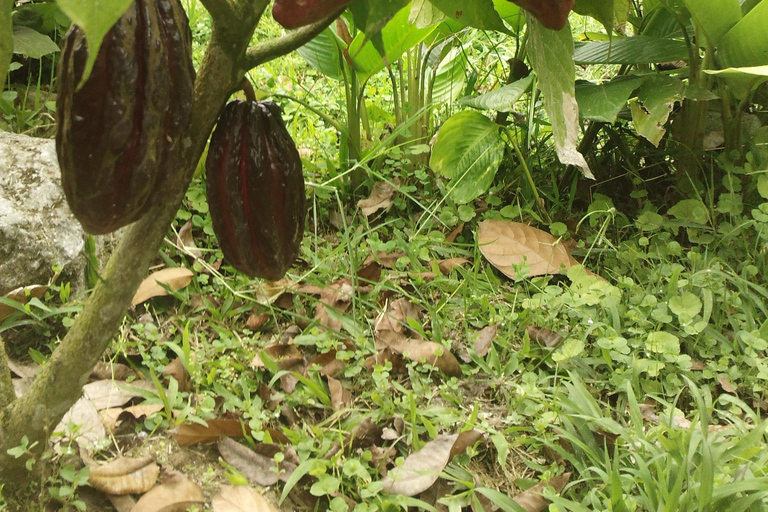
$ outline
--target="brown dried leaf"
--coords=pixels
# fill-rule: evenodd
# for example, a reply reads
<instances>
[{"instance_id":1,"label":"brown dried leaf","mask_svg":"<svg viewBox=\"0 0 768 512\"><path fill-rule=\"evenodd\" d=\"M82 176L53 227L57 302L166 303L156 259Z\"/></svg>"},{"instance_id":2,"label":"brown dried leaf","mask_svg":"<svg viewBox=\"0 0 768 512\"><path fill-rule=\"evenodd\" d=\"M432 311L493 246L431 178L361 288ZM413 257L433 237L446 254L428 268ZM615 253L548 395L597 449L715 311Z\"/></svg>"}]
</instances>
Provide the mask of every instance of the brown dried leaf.
<instances>
[{"instance_id":1,"label":"brown dried leaf","mask_svg":"<svg viewBox=\"0 0 768 512\"><path fill-rule=\"evenodd\" d=\"M377 182L373 185L371 193L367 199L359 200L357 205L365 216L368 217L380 209L388 210L392 204L392 197L397 189L400 185L399 179L395 178L391 183L385 182Z\"/></svg>"},{"instance_id":2,"label":"brown dried leaf","mask_svg":"<svg viewBox=\"0 0 768 512\"><path fill-rule=\"evenodd\" d=\"M311 369L314 366L320 366L320 375L328 377L332 377L334 376L345 367L346 363L336 358L337 351L334 349L329 350L331 351L315 356L307 366L307 370Z\"/></svg>"},{"instance_id":3,"label":"brown dried leaf","mask_svg":"<svg viewBox=\"0 0 768 512\"><path fill-rule=\"evenodd\" d=\"M147 417L160 411L164 408L163 404L147 404L145 405L139 405L122 408L121 407L105 409L99 412L102 422L109 431L114 431L120 418L123 414L131 416L136 419L140 419L143 417Z\"/></svg>"},{"instance_id":4,"label":"brown dried leaf","mask_svg":"<svg viewBox=\"0 0 768 512\"><path fill-rule=\"evenodd\" d=\"M455 356L445 347L438 343L425 341L411 338L395 333L389 333L389 335L383 336L378 336L377 341L383 342L387 347L413 361L419 363L424 362L435 367L448 376L458 376L462 375L461 368Z\"/></svg>"},{"instance_id":5,"label":"brown dried leaf","mask_svg":"<svg viewBox=\"0 0 768 512\"><path fill-rule=\"evenodd\" d=\"M458 267L471 263L470 261L464 258L452 258L443 260L438 263L438 267L443 275L450 275L451 271Z\"/></svg>"},{"instance_id":6,"label":"brown dried leaf","mask_svg":"<svg viewBox=\"0 0 768 512\"><path fill-rule=\"evenodd\" d=\"M400 298L388 303L387 308L378 317L375 323L375 330L377 334L387 331L398 333L404 333L411 330L407 325L407 319L410 318L420 323L421 308L405 298Z\"/></svg>"},{"instance_id":7,"label":"brown dried leaf","mask_svg":"<svg viewBox=\"0 0 768 512\"><path fill-rule=\"evenodd\" d=\"M512 279L516 279L516 275L513 265L518 265L526 261L529 267L528 277L558 273L563 265L566 269L578 263L555 237L550 234L522 223L507 221L487 220L479 223L478 236L478 244L481 252L489 262L503 273Z\"/></svg>"},{"instance_id":8,"label":"brown dried leaf","mask_svg":"<svg viewBox=\"0 0 768 512\"><path fill-rule=\"evenodd\" d=\"M64 436L58 439L58 443L65 443L66 440L73 439L77 439L80 444L85 447L89 447L99 441L107 437L107 433L99 415L98 411L92 402L85 397L80 397L63 417L53 432L63 432ZM70 433L68 426L71 423L79 426L76 432Z\"/></svg>"},{"instance_id":9,"label":"brown dried leaf","mask_svg":"<svg viewBox=\"0 0 768 512\"><path fill-rule=\"evenodd\" d=\"M446 242L449 244L453 243L457 237L463 230L465 226L465 223L461 222L446 238Z\"/></svg>"},{"instance_id":10,"label":"brown dried leaf","mask_svg":"<svg viewBox=\"0 0 768 512\"><path fill-rule=\"evenodd\" d=\"M218 441L220 437L241 437L244 435L243 426L239 420L235 419L225 419L222 418L206 420L207 426L202 425L195 423L187 423L180 425L171 431L172 437L182 446L187 446Z\"/></svg>"},{"instance_id":11,"label":"brown dried leaf","mask_svg":"<svg viewBox=\"0 0 768 512\"><path fill-rule=\"evenodd\" d=\"M131 512L136 503L136 501L129 495L116 495L106 494L108 499L117 512Z\"/></svg>"},{"instance_id":12,"label":"brown dried leaf","mask_svg":"<svg viewBox=\"0 0 768 512\"><path fill-rule=\"evenodd\" d=\"M21 378L33 379L41 369L40 365L36 363L32 362L28 363L23 363L16 361L12 359L8 359L8 366L12 373ZM2 321L1 317L0 321Z\"/></svg>"},{"instance_id":13,"label":"brown dried leaf","mask_svg":"<svg viewBox=\"0 0 768 512\"><path fill-rule=\"evenodd\" d=\"M432 486L452 457L464 451L482 436L481 432L474 430L452 435L439 435L416 452L408 456L402 466L393 468L382 481L384 485L384 492L409 496L414 496L426 490Z\"/></svg>"},{"instance_id":14,"label":"brown dried leaf","mask_svg":"<svg viewBox=\"0 0 768 512\"><path fill-rule=\"evenodd\" d=\"M564 339L561 335L549 329L531 325L526 327L526 331L531 340L550 348L553 348L559 345Z\"/></svg>"},{"instance_id":15,"label":"brown dried leaf","mask_svg":"<svg viewBox=\"0 0 768 512\"><path fill-rule=\"evenodd\" d=\"M258 314L255 313L250 315L246 322L246 327L252 331L257 331L266 324L270 317L270 315L266 313L262 313Z\"/></svg>"},{"instance_id":16,"label":"brown dried leaf","mask_svg":"<svg viewBox=\"0 0 768 512\"><path fill-rule=\"evenodd\" d=\"M129 366L120 363L106 362L99 361L92 371L90 378L91 381L102 380L114 380L123 381L133 374L133 372Z\"/></svg>"},{"instance_id":17,"label":"brown dried leaf","mask_svg":"<svg viewBox=\"0 0 768 512\"><path fill-rule=\"evenodd\" d=\"M202 258L202 251L196 246L192 234L193 223L191 218L183 226L179 231L177 239L177 245L181 248L183 252L196 259Z\"/></svg>"},{"instance_id":18,"label":"brown dried leaf","mask_svg":"<svg viewBox=\"0 0 768 512\"><path fill-rule=\"evenodd\" d=\"M366 449L374 447L382 442L382 437L383 429L372 421L370 417L366 417L347 435L341 445L335 444L329 451L324 458L329 460L340 451L343 445L346 454L361 449Z\"/></svg>"},{"instance_id":19,"label":"brown dried leaf","mask_svg":"<svg viewBox=\"0 0 768 512\"><path fill-rule=\"evenodd\" d=\"M475 352L481 357L485 357L487 354L497 333L499 325L495 324L490 326L487 326L479 332L474 343Z\"/></svg>"},{"instance_id":20,"label":"brown dried leaf","mask_svg":"<svg viewBox=\"0 0 768 512\"><path fill-rule=\"evenodd\" d=\"M137 494L146 492L153 487L157 480L159 473L159 467L150 457L132 458L122 457L103 465L90 465L89 484L95 488L108 494L115 495Z\"/></svg>"},{"instance_id":21,"label":"brown dried leaf","mask_svg":"<svg viewBox=\"0 0 768 512\"><path fill-rule=\"evenodd\" d=\"M395 268L397 261L401 258L406 256L406 253L401 251L396 251L391 253L384 252L380 252L374 255L369 255L364 262L363 266L367 265L372 262L378 262L381 266L386 268L391 269Z\"/></svg>"},{"instance_id":22,"label":"brown dried leaf","mask_svg":"<svg viewBox=\"0 0 768 512\"><path fill-rule=\"evenodd\" d=\"M17 288L9 292L4 295L5 298L13 300L22 304L26 304L30 298L42 298L48 289L48 286L38 285L32 285L30 286ZM0 323L9 316L18 310L6 304L0 304Z\"/></svg>"},{"instance_id":23,"label":"brown dried leaf","mask_svg":"<svg viewBox=\"0 0 768 512\"><path fill-rule=\"evenodd\" d=\"M213 512L278 512L278 509L271 504L265 497L260 494L254 489L243 486L223 486L221 492L213 498L212 503Z\"/></svg>"},{"instance_id":24,"label":"brown dried leaf","mask_svg":"<svg viewBox=\"0 0 768 512\"><path fill-rule=\"evenodd\" d=\"M700 361L696 360L692 360L691 363L691 370L696 371L702 371L706 369L706 368L705 364Z\"/></svg>"},{"instance_id":25,"label":"brown dried leaf","mask_svg":"<svg viewBox=\"0 0 768 512\"><path fill-rule=\"evenodd\" d=\"M519 505L527 512L539 512L547 507L551 502L542 496L542 492L548 487L553 487L558 494L570 480L571 473L565 473L553 478L547 482L541 482L514 497L513 501Z\"/></svg>"},{"instance_id":26,"label":"brown dried leaf","mask_svg":"<svg viewBox=\"0 0 768 512\"><path fill-rule=\"evenodd\" d=\"M204 495L200 487L178 472L172 472L165 482L153 488L139 499L131 512L185 512L189 507L196 506L200 509L205 500Z\"/></svg>"},{"instance_id":27,"label":"brown dried leaf","mask_svg":"<svg viewBox=\"0 0 768 512\"><path fill-rule=\"evenodd\" d=\"M161 270L152 273L142 282L132 300L132 305L135 306L151 298L168 295L168 293L162 285L166 286L172 290L177 291L189 285L194 275L192 271L184 267L175 267Z\"/></svg>"},{"instance_id":28,"label":"brown dried leaf","mask_svg":"<svg viewBox=\"0 0 768 512\"><path fill-rule=\"evenodd\" d=\"M278 445L270 445L270 449L262 453L258 453L229 438L221 438L218 443L217 447L223 459L241 472L251 483L267 487L273 485L279 480L287 480L296 468L298 461L291 457L285 452L286 458L279 464L273 459L274 454L282 451Z\"/></svg>"},{"instance_id":29,"label":"brown dried leaf","mask_svg":"<svg viewBox=\"0 0 768 512\"><path fill-rule=\"evenodd\" d=\"M122 406L133 398L141 396L140 391L157 392L154 384L148 381L140 380L134 381L129 383L120 381L110 380L102 380L86 384L83 388L84 397L91 401L98 411L100 410Z\"/></svg>"},{"instance_id":30,"label":"brown dried leaf","mask_svg":"<svg viewBox=\"0 0 768 512\"><path fill-rule=\"evenodd\" d=\"M274 360L280 370L296 370L303 367L306 362L303 355L295 345L288 343L283 344L277 344L267 347L255 355L251 362L251 367L258 368L264 368L264 364L262 358L262 353L266 355L270 359Z\"/></svg>"},{"instance_id":31,"label":"brown dried leaf","mask_svg":"<svg viewBox=\"0 0 768 512\"><path fill-rule=\"evenodd\" d=\"M327 377L331 401L333 408L338 411L348 408L351 404L352 398L350 391L343 386L340 381L331 377Z\"/></svg>"},{"instance_id":32,"label":"brown dried leaf","mask_svg":"<svg viewBox=\"0 0 768 512\"><path fill-rule=\"evenodd\" d=\"M736 388L725 375L717 375L717 379L723 390L728 393L736 395L738 394Z\"/></svg>"},{"instance_id":33,"label":"brown dried leaf","mask_svg":"<svg viewBox=\"0 0 768 512\"><path fill-rule=\"evenodd\" d=\"M379 282L381 278L382 272L382 265L375 261L368 261L368 258L363 266L359 269L356 274L358 278L365 281L374 282Z\"/></svg>"}]
</instances>

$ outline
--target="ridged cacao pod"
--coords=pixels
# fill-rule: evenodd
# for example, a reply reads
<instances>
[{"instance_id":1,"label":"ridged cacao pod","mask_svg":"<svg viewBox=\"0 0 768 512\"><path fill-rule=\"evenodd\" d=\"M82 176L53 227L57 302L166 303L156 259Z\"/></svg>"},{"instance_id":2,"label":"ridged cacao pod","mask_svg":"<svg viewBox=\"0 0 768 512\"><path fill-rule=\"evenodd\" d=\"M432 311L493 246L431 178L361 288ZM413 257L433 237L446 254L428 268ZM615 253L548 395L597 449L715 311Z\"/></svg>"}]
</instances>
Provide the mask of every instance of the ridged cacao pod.
<instances>
[{"instance_id":1,"label":"ridged cacao pod","mask_svg":"<svg viewBox=\"0 0 768 512\"><path fill-rule=\"evenodd\" d=\"M91 74L83 86L77 90L85 68L88 49L83 31L77 26L71 27L65 38L60 66L57 111L59 125L56 144L64 191L70 207L87 232L98 234L108 233L137 220L160 199L159 188L167 172L175 167L191 120L195 71L191 59L191 34L186 15L178 0L136 0L104 38Z\"/></svg>"},{"instance_id":2,"label":"ridged cacao pod","mask_svg":"<svg viewBox=\"0 0 768 512\"><path fill-rule=\"evenodd\" d=\"M563 28L568 20L568 16L575 4L575 0L507 0L515 3L532 14L548 29L559 30Z\"/></svg>"},{"instance_id":3,"label":"ridged cacao pod","mask_svg":"<svg viewBox=\"0 0 768 512\"><path fill-rule=\"evenodd\" d=\"M306 209L305 187L300 156L284 124L279 106L272 102L264 102L235 100L227 104L218 119L216 128L212 136L206 161L207 198L214 231L227 261L236 269L250 276L273 280L282 278L298 255L303 234Z\"/></svg>"},{"instance_id":4,"label":"ridged cacao pod","mask_svg":"<svg viewBox=\"0 0 768 512\"><path fill-rule=\"evenodd\" d=\"M274 19L286 29L295 29L322 20L353 1L354 0L275 0L272 12Z\"/></svg>"}]
</instances>

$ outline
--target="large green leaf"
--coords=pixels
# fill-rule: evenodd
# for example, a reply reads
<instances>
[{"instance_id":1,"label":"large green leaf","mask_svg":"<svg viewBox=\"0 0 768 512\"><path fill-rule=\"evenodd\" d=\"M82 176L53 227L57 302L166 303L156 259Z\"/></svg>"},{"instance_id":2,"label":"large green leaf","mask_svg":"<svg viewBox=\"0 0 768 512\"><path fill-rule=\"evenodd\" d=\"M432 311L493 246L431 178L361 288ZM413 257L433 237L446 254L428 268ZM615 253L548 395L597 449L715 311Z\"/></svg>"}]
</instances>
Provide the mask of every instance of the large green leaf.
<instances>
[{"instance_id":1,"label":"large green leaf","mask_svg":"<svg viewBox=\"0 0 768 512\"><path fill-rule=\"evenodd\" d=\"M609 41L600 41L587 43L577 48L574 54L574 61L579 64L646 64L677 61L687 61L689 56L687 47L684 41L655 38L644 36L635 36L630 38L616 39Z\"/></svg>"},{"instance_id":2,"label":"large green leaf","mask_svg":"<svg viewBox=\"0 0 768 512\"><path fill-rule=\"evenodd\" d=\"M89 1L77 0L56 0L64 12L75 24L82 28L85 33L88 44L88 57L82 81L86 80L90 73L101 45L104 36L128 8L134 0L93 0Z\"/></svg>"},{"instance_id":3,"label":"large green leaf","mask_svg":"<svg viewBox=\"0 0 768 512\"><path fill-rule=\"evenodd\" d=\"M511 34L510 30L506 27L499 14L494 8L493 0L472 0L470 3L465 0L430 0L435 6L448 16L469 26L476 28L488 30L492 30Z\"/></svg>"},{"instance_id":4,"label":"large green leaf","mask_svg":"<svg viewBox=\"0 0 768 512\"><path fill-rule=\"evenodd\" d=\"M739 0L683 0L691 15L703 32L709 44L713 47L717 47L720 43L724 35L735 25L739 22L742 17Z\"/></svg>"},{"instance_id":5,"label":"large green leaf","mask_svg":"<svg viewBox=\"0 0 768 512\"><path fill-rule=\"evenodd\" d=\"M621 22L626 20L629 9L629 3L625 0L577 0L574 6L574 12L582 15L589 16L599 21L605 28L609 35L613 30L615 20Z\"/></svg>"},{"instance_id":6,"label":"large green leaf","mask_svg":"<svg viewBox=\"0 0 768 512\"><path fill-rule=\"evenodd\" d=\"M615 122L621 109L625 107L633 91L643 83L645 77L619 77L611 81L600 85L589 82L581 82L576 84L576 97L580 114L583 118L610 123Z\"/></svg>"},{"instance_id":7,"label":"large green leaf","mask_svg":"<svg viewBox=\"0 0 768 512\"><path fill-rule=\"evenodd\" d=\"M521 12L520 7L508 0L493 0L494 7L503 21L516 32L521 29L525 22L525 17Z\"/></svg>"},{"instance_id":8,"label":"large green leaf","mask_svg":"<svg viewBox=\"0 0 768 512\"><path fill-rule=\"evenodd\" d=\"M717 50L717 57L720 67L745 67L762 66L768 64L768 1L763 0L741 19L723 38Z\"/></svg>"},{"instance_id":9,"label":"large green leaf","mask_svg":"<svg viewBox=\"0 0 768 512\"><path fill-rule=\"evenodd\" d=\"M349 52L352 57L354 69L364 80L385 67L387 62L391 63L396 61L408 50L423 41L436 27L431 27L420 29L408 22L409 8L407 7L400 10L381 31L380 35L383 46L385 59L380 55L379 50L362 34L358 34L350 45Z\"/></svg>"},{"instance_id":10,"label":"large green leaf","mask_svg":"<svg viewBox=\"0 0 768 512\"><path fill-rule=\"evenodd\" d=\"M482 110L492 110L500 112L508 112L512 111L514 105L519 99L530 87L532 80L532 76L528 76L510 84L501 87L495 90L475 97L466 97L459 100L459 104Z\"/></svg>"},{"instance_id":11,"label":"large green leaf","mask_svg":"<svg viewBox=\"0 0 768 512\"><path fill-rule=\"evenodd\" d=\"M0 0L0 90L4 88L9 65L11 61L13 50L12 12L13 0Z\"/></svg>"},{"instance_id":12,"label":"large green leaf","mask_svg":"<svg viewBox=\"0 0 768 512\"><path fill-rule=\"evenodd\" d=\"M664 126L667 121L675 102L683 99L685 84L679 79L663 75L657 75L648 78L638 91L636 100L630 101L630 108L635 126L638 133L657 146L666 131Z\"/></svg>"},{"instance_id":13,"label":"large green leaf","mask_svg":"<svg viewBox=\"0 0 768 512\"><path fill-rule=\"evenodd\" d=\"M573 41L569 24L559 31L546 29L532 15L526 14L530 39L528 48L530 60L538 78L538 86L543 95L545 109L552 125L554 141L559 160L566 165L573 165L580 168L586 177L594 178L583 155L577 150L577 139L580 129L580 122L577 103L575 97L575 67L573 59Z\"/></svg>"},{"instance_id":14,"label":"large green leaf","mask_svg":"<svg viewBox=\"0 0 768 512\"><path fill-rule=\"evenodd\" d=\"M430 167L439 174L451 179L449 187L451 196L455 202L462 204L472 201L489 189L503 157L504 143L500 136L500 127L482 114L469 110L453 115L439 130L430 161Z\"/></svg>"},{"instance_id":15,"label":"large green leaf","mask_svg":"<svg viewBox=\"0 0 768 512\"><path fill-rule=\"evenodd\" d=\"M13 29L13 53L24 55L31 58L38 59L45 55L51 54L59 51L59 47L52 41L50 37L25 26L18 26Z\"/></svg>"},{"instance_id":16,"label":"large green leaf","mask_svg":"<svg viewBox=\"0 0 768 512\"><path fill-rule=\"evenodd\" d=\"M343 71L339 46L341 44L331 29L327 28L316 37L298 49L299 55L303 58L313 67L328 77L335 80L343 80Z\"/></svg>"},{"instance_id":17,"label":"large green leaf","mask_svg":"<svg viewBox=\"0 0 768 512\"><path fill-rule=\"evenodd\" d=\"M437 68L432 90L431 101L437 104L444 104L453 102L459 97L466 87L466 75L467 63L465 55L461 48L455 48L449 52Z\"/></svg>"},{"instance_id":18,"label":"large green leaf","mask_svg":"<svg viewBox=\"0 0 768 512\"><path fill-rule=\"evenodd\" d=\"M416 28L423 28L430 27L445 20L447 16L429 1L431 0L412 0L408 21L408 22L416 26Z\"/></svg>"},{"instance_id":19,"label":"large green leaf","mask_svg":"<svg viewBox=\"0 0 768 512\"><path fill-rule=\"evenodd\" d=\"M743 99L759 85L768 80L768 65L760 66L737 68L728 68L721 70L705 70L705 73L716 75L730 86L734 93L739 99Z\"/></svg>"}]
</instances>

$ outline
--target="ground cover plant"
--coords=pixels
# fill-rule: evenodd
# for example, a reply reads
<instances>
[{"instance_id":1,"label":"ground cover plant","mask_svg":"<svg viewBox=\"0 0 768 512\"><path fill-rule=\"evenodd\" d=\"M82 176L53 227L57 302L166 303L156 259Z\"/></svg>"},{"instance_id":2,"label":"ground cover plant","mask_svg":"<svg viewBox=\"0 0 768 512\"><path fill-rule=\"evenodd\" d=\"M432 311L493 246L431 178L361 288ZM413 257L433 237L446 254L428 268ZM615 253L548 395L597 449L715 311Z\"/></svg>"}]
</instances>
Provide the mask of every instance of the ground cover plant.
<instances>
[{"instance_id":1,"label":"ground cover plant","mask_svg":"<svg viewBox=\"0 0 768 512\"><path fill-rule=\"evenodd\" d=\"M26 510L470 510L474 511L603 510L765 510L768 502L766 400L768 187L766 136L766 2L575 2L557 2L506 2L355 2L312 25L286 32L270 17L267 2L184 1L192 37L191 54L197 73L189 143L181 152L178 174L163 186L167 197L128 229L106 268L91 268L92 292L70 298L67 283L55 282L1 298L0 335L37 331L45 341L31 347L7 344L0 363L1 507ZM252 279L235 270L220 247L206 194L206 144L220 107L232 96L280 102L284 124L303 161L307 193L306 230L297 259L279 282ZM18 43L2 100L2 129L47 136L56 129L44 100L57 90L56 51ZM57 45L67 12L95 39L115 20L97 21L62 0L59 4L10 2L14 38L44 36ZM22 10L36 11L46 23L22 25ZM31 384L22 398L13 400L13 388ZM75 413L54 426L76 400Z\"/></svg>"}]
</instances>

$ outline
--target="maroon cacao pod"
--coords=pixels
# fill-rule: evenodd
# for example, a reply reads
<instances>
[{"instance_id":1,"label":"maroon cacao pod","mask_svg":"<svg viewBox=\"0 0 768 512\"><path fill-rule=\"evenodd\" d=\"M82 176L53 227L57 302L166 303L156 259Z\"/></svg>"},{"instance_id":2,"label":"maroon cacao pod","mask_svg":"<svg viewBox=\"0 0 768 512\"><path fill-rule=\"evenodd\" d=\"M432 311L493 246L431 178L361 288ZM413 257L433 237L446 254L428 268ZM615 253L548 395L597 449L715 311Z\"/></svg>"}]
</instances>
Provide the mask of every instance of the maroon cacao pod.
<instances>
[{"instance_id":1,"label":"maroon cacao pod","mask_svg":"<svg viewBox=\"0 0 768 512\"><path fill-rule=\"evenodd\" d=\"M65 36L60 67L57 112L59 124L56 142L64 192L71 209L86 231L96 234L108 233L137 220L162 198L159 189L166 174L176 166L191 120L195 71L191 59L191 34L186 15L178 0L136 0L105 37L88 80L78 89L85 67L88 50L83 31L74 25Z\"/></svg>"},{"instance_id":2,"label":"maroon cacao pod","mask_svg":"<svg viewBox=\"0 0 768 512\"><path fill-rule=\"evenodd\" d=\"M286 29L295 29L324 19L348 4L354 0L275 0L272 12L274 19Z\"/></svg>"},{"instance_id":3,"label":"maroon cacao pod","mask_svg":"<svg viewBox=\"0 0 768 512\"><path fill-rule=\"evenodd\" d=\"M214 230L227 261L236 269L250 276L273 280L282 278L298 255L303 234L306 209L305 187L300 156L284 124L279 106L272 102L264 102L234 100L227 104L220 116L210 142L206 164L207 197Z\"/></svg>"}]
</instances>

